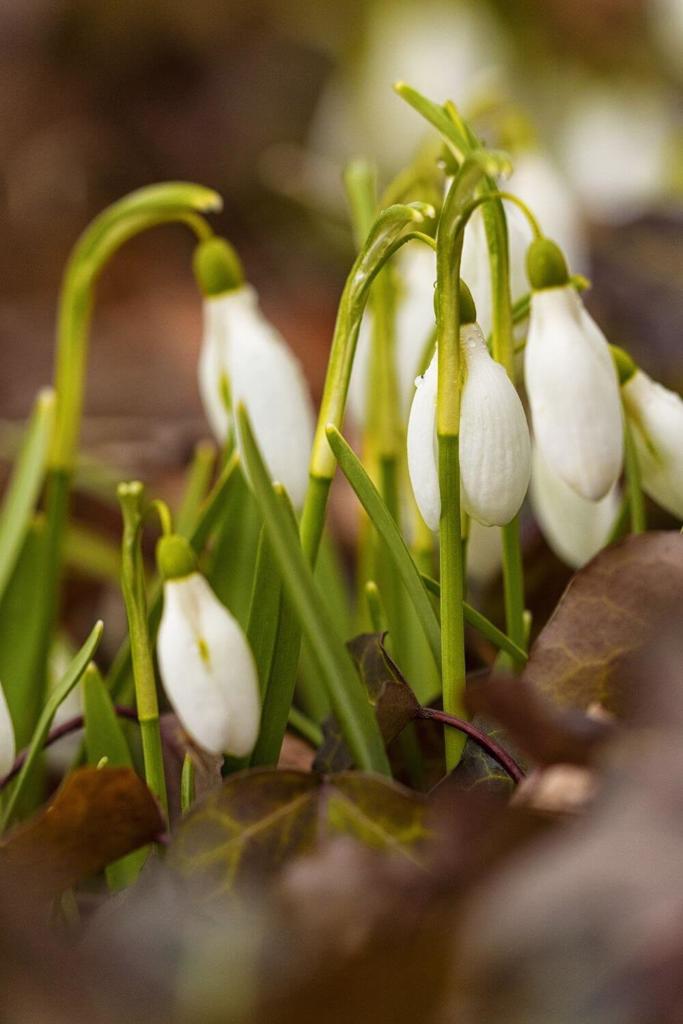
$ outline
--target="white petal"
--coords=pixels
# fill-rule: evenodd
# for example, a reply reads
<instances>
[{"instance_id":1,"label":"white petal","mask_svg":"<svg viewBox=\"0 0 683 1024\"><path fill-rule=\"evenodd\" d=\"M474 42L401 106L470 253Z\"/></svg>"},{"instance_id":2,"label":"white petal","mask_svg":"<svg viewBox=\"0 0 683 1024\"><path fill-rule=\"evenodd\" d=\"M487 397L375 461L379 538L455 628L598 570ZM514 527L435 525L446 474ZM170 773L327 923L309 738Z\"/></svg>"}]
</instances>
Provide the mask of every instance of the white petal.
<instances>
[{"instance_id":1,"label":"white petal","mask_svg":"<svg viewBox=\"0 0 683 1024\"><path fill-rule=\"evenodd\" d=\"M586 500L597 501L608 493L620 475L623 453L623 428L620 398L616 373L605 337L583 306L582 301L571 286L536 291L532 298L531 315L525 355L525 376L535 438L545 460L554 473Z\"/></svg>"},{"instance_id":2,"label":"white petal","mask_svg":"<svg viewBox=\"0 0 683 1024\"><path fill-rule=\"evenodd\" d=\"M158 635L158 663L165 691L184 728L199 746L214 754L229 753L239 758L248 755L256 742L260 721L259 685L253 657L247 641L236 620L218 600L204 578L197 572L185 578L166 582L164 586L164 607Z\"/></svg>"},{"instance_id":3,"label":"white petal","mask_svg":"<svg viewBox=\"0 0 683 1024\"><path fill-rule=\"evenodd\" d=\"M468 580L476 586L483 587L487 586L500 572L502 564L502 549L501 532L498 527L486 527L474 519L470 519L469 525L466 554L466 570Z\"/></svg>"},{"instance_id":4,"label":"white petal","mask_svg":"<svg viewBox=\"0 0 683 1024\"><path fill-rule=\"evenodd\" d=\"M300 364L279 334L262 315L255 292L249 285L223 296L208 300L207 329L213 336L206 338L199 370L207 414L214 422L214 429L222 424L220 413L220 370L228 379L232 405L243 402L249 415L256 439L273 479L283 483L297 509L303 504L308 481L308 465L314 430L314 416L311 398ZM216 431L220 440L226 436L224 432Z\"/></svg>"},{"instance_id":5,"label":"white petal","mask_svg":"<svg viewBox=\"0 0 683 1024\"><path fill-rule=\"evenodd\" d=\"M0 683L0 779L4 778L8 773L12 767L14 762L16 753L14 729L9 710L2 685Z\"/></svg>"},{"instance_id":6,"label":"white petal","mask_svg":"<svg viewBox=\"0 0 683 1024\"><path fill-rule=\"evenodd\" d=\"M639 369L622 389L625 406L632 428L641 475L643 488L658 504L677 517L683 519L683 399L676 393L654 381Z\"/></svg>"},{"instance_id":7,"label":"white petal","mask_svg":"<svg viewBox=\"0 0 683 1024\"><path fill-rule=\"evenodd\" d=\"M436 429L437 369L437 357L435 353L425 374L415 381L416 389L411 408L407 432L407 450L409 474L413 491L418 508L426 524L434 531L438 530L440 517L440 495L438 477L438 465Z\"/></svg>"},{"instance_id":8,"label":"white petal","mask_svg":"<svg viewBox=\"0 0 683 1024\"><path fill-rule=\"evenodd\" d=\"M463 506L470 515L484 525L504 525L514 517L524 500L530 477L530 444L528 428L522 404L514 387L503 367L490 356L480 328L474 323L461 330L461 349L465 364L466 375L461 397L460 430L460 464Z\"/></svg>"},{"instance_id":9,"label":"white petal","mask_svg":"<svg viewBox=\"0 0 683 1024\"><path fill-rule=\"evenodd\" d=\"M214 435L221 445L225 444L232 421L224 400L222 380L227 375L227 355L229 343L229 333L227 329L229 314L225 308L230 296L220 300L206 299L203 306L204 320L203 335L198 364L198 377L199 389L206 416Z\"/></svg>"},{"instance_id":10,"label":"white petal","mask_svg":"<svg viewBox=\"0 0 683 1024\"><path fill-rule=\"evenodd\" d=\"M620 504L619 491L616 485L599 502L591 502L579 496L551 471L543 459L535 444L532 457L533 464L530 493L535 516L548 544L555 554L573 568L579 568L588 562L605 544L618 516Z\"/></svg>"}]
</instances>

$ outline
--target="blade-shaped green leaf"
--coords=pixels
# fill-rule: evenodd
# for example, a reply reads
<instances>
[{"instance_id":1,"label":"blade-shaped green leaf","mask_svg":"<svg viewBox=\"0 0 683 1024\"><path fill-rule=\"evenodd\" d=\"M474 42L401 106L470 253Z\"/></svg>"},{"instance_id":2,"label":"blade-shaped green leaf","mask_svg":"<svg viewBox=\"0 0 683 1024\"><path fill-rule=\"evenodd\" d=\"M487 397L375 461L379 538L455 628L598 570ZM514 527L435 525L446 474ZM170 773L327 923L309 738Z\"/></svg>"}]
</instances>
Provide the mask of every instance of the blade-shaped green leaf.
<instances>
[{"instance_id":1,"label":"blade-shaped green leaf","mask_svg":"<svg viewBox=\"0 0 683 1024\"><path fill-rule=\"evenodd\" d=\"M11 822L21 793L29 781L50 728L54 715L61 704L79 681L99 644L103 630L103 625L100 620L94 627L83 645L68 667L62 679L49 695L36 726L32 739L27 751L25 761L13 786L12 791L3 813L1 829L3 832Z\"/></svg>"},{"instance_id":2,"label":"blade-shaped green leaf","mask_svg":"<svg viewBox=\"0 0 683 1024\"><path fill-rule=\"evenodd\" d=\"M113 705L97 667L91 662L85 670L82 684L85 727L85 744L88 763L96 767L105 757L109 766L134 768L128 745ZM135 881L147 858L147 850L143 848L109 864L106 869L107 882L111 890L118 890L126 887Z\"/></svg>"},{"instance_id":3,"label":"blade-shaped green leaf","mask_svg":"<svg viewBox=\"0 0 683 1024\"><path fill-rule=\"evenodd\" d=\"M440 631L437 616L419 573L396 523L364 468L351 448L336 428L329 426L327 433L328 441L338 463L394 560L398 572L412 602L428 643L435 663L440 670L441 658Z\"/></svg>"},{"instance_id":4,"label":"blade-shaped green leaf","mask_svg":"<svg viewBox=\"0 0 683 1024\"><path fill-rule=\"evenodd\" d=\"M55 400L54 391L46 389L39 394L27 429L26 436L15 465L0 514L0 600L4 592L16 563L31 522L44 477L54 420Z\"/></svg>"},{"instance_id":5,"label":"blade-shaped green leaf","mask_svg":"<svg viewBox=\"0 0 683 1024\"><path fill-rule=\"evenodd\" d=\"M245 409L241 406L236 413L245 461L253 491L261 509L273 552L278 563L284 587L299 619L301 629L308 639L333 708L358 766L388 774L389 764L379 730L362 685L326 606L320 598L312 573L301 548L298 536L290 517L275 492L255 441Z\"/></svg>"}]
</instances>

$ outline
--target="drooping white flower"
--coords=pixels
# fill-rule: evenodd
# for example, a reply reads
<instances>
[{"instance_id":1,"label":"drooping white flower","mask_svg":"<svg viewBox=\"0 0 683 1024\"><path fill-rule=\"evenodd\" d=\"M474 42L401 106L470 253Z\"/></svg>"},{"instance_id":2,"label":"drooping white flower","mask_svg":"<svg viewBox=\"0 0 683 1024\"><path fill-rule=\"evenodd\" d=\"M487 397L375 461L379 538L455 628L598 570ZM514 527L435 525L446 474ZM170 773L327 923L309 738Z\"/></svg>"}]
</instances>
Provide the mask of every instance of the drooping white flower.
<instances>
[{"instance_id":1,"label":"drooping white flower","mask_svg":"<svg viewBox=\"0 0 683 1024\"><path fill-rule=\"evenodd\" d=\"M0 780L8 774L14 763L16 752L14 728L2 685L0 683Z\"/></svg>"},{"instance_id":2,"label":"drooping white flower","mask_svg":"<svg viewBox=\"0 0 683 1024\"><path fill-rule=\"evenodd\" d=\"M528 485L530 473L530 444L527 424L519 397L503 368L490 357L479 325L470 322L461 328L461 352L464 365L464 381L461 394L459 446L462 502L463 510L483 525L503 525L512 519L522 504ZM436 432L437 358L435 354L426 373L418 380L408 425L408 464L412 487L418 507L427 525L434 530L438 529L441 503L438 476L438 453Z\"/></svg>"},{"instance_id":3,"label":"drooping white flower","mask_svg":"<svg viewBox=\"0 0 683 1024\"><path fill-rule=\"evenodd\" d=\"M530 246L530 254L538 246L550 246L557 273L547 286L541 279L546 264L529 261L531 282L534 287L525 355L525 377L535 438L544 459L552 471L579 495L595 502L608 493L620 476L623 453L623 425L617 375L605 337L568 281L562 255L548 240L543 239Z\"/></svg>"},{"instance_id":4,"label":"drooping white flower","mask_svg":"<svg viewBox=\"0 0 683 1024\"><path fill-rule=\"evenodd\" d=\"M284 485L295 507L302 506L308 482L308 464L314 429L314 414L311 398L301 366L278 332L266 319L260 309L256 292L249 284L230 281L231 287L206 294L204 309L204 330L199 362L199 388L207 416L218 441L224 443L233 425L232 409L241 401L245 405L256 439L272 478ZM202 246L215 246L223 240L213 239Z\"/></svg>"},{"instance_id":5,"label":"drooping white flower","mask_svg":"<svg viewBox=\"0 0 683 1024\"><path fill-rule=\"evenodd\" d=\"M641 477L642 487L655 502L678 518L683 519L683 400L681 396L653 380L641 370L637 369L621 388L626 413L632 430Z\"/></svg>"},{"instance_id":6,"label":"drooping white flower","mask_svg":"<svg viewBox=\"0 0 683 1024\"><path fill-rule=\"evenodd\" d=\"M420 361L434 329L434 284L436 276L435 255L431 248L421 243L413 243L402 247L397 256L398 282L395 318L395 358L398 399L403 423L407 418L413 394L415 378L420 369ZM362 425L366 419L372 343L372 311L368 306L361 323L348 394L348 408L355 422Z\"/></svg>"},{"instance_id":7,"label":"drooping white flower","mask_svg":"<svg viewBox=\"0 0 683 1024\"><path fill-rule=\"evenodd\" d=\"M605 497L596 502L588 501L581 497L550 470L539 451L538 446L533 444L532 471L530 493L532 505L536 519L548 544L557 556L573 568L577 569L584 565L604 546L617 519L620 505L618 486L613 486Z\"/></svg>"},{"instance_id":8,"label":"drooping white flower","mask_svg":"<svg viewBox=\"0 0 683 1024\"><path fill-rule=\"evenodd\" d=\"M173 535L160 541L158 560L164 578L164 604L157 642L158 664L165 692L183 727L198 746L216 755L248 756L255 745L260 726L260 702L257 672L253 656L245 635L236 620L217 598L205 578L193 566L194 560L180 539ZM169 542L181 552L170 549Z\"/></svg>"}]
</instances>

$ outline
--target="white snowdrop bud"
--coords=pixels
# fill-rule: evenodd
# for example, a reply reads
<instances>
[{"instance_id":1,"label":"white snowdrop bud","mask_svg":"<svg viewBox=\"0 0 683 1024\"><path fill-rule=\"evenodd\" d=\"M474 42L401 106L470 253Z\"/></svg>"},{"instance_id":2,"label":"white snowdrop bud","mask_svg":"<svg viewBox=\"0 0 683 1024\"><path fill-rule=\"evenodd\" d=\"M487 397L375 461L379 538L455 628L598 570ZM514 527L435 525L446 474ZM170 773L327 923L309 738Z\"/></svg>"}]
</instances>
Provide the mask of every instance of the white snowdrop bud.
<instances>
[{"instance_id":1,"label":"white snowdrop bud","mask_svg":"<svg viewBox=\"0 0 683 1024\"><path fill-rule=\"evenodd\" d=\"M510 521L519 510L528 486L530 473L530 444L527 424L519 397L503 368L490 357L480 327L468 317L469 321L461 327L461 354L464 366L464 381L461 392L459 445L462 501L464 511L484 525L502 525ZM417 505L427 525L434 530L438 529L440 514L440 495L438 477L438 453L436 433L437 359L435 354L423 378L418 379L409 420L407 437L409 474Z\"/></svg>"},{"instance_id":2,"label":"white snowdrop bud","mask_svg":"<svg viewBox=\"0 0 683 1024\"><path fill-rule=\"evenodd\" d=\"M465 377L461 395L459 452L463 507L468 514L485 526L504 525L512 520L523 502L529 483L531 469L529 432L521 401L504 368L491 357L479 326L474 323L461 328L461 347L465 364Z\"/></svg>"},{"instance_id":3,"label":"white snowdrop bud","mask_svg":"<svg viewBox=\"0 0 683 1024\"><path fill-rule=\"evenodd\" d=\"M533 290L530 320L525 355L525 378L535 440L548 467L579 495L592 502L604 498L620 476L623 454L623 423L617 375L606 339L569 282L565 262L558 248L546 239L540 239L530 245L528 263L529 277Z\"/></svg>"},{"instance_id":4,"label":"white snowdrop bud","mask_svg":"<svg viewBox=\"0 0 683 1024\"><path fill-rule=\"evenodd\" d=\"M622 394L627 417L631 426L641 475L642 487L654 501L679 519L683 519L683 400L681 396L653 380L641 370L637 370L622 387Z\"/></svg>"},{"instance_id":5,"label":"white snowdrop bud","mask_svg":"<svg viewBox=\"0 0 683 1024\"><path fill-rule=\"evenodd\" d=\"M314 411L308 387L300 364L277 331L265 318L260 310L256 291L235 273L217 273L214 269L227 245L222 239L212 239L201 244L197 254L210 252L211 259L195 260L195 268L200 285L205 292L204 331L199 363L199 387L207 417L218 440L223 444L233 426L232 410L241 402L245 404L256 439L272 478L284 485L294 505L299 509L303 503L308 481L308 465L314 430Z\"/></svg>"},{"instance_id":6,"label":"white snowdrop bud","mask_svg":"<svg viewBox=\"0 0 683 1024\"><path fill-rule=\"evenodd\" d=\"M2 685L0 683L0 780L8 774L14 763L16 752L14 728Z\"/></svg>"},{"instance_id":7,"label":"white snowdrop bud","mask_svg":"<svg viewBox=\"0 0 683 1024\"><path fill-rule=\"evenodd\" d=\"M618 517L620 504L619 492L616 484L600 501L592 502L581 497L550 470L540 453L537 445L533 445L530 495L535 517L549 546L559 558L575 569L582 567L604 546Z\"/></svg>"},{"instance_id":8,"label":"white snowdrop bud","mask_svg":"<svg viewBox=\"0 0 683 1024\"><path fill-rule=\"evenodd\" d=\"M176 535L160 539L157 554L160 571L164 579L164 604L157 642L158 665L165 692L183 727L198 746L215 755L228 754L237 757L248 757L256 742L260 724L260 699L257 672L253 656L246 638L238 623L216 597L205 578L196 570L194 555L187 541Z\"/></svg>"}]
</instances>

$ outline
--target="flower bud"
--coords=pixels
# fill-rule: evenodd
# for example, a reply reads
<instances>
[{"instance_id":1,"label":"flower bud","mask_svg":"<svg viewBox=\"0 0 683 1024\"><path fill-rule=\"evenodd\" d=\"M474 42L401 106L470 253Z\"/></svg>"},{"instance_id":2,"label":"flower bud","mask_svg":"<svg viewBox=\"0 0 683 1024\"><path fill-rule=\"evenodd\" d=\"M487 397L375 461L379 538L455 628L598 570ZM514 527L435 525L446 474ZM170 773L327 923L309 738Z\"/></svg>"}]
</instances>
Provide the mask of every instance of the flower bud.
<instances>
[{"instance_id":1,"label":"flower bud","mask_svg":"<svg viewBox=\"0 0 683 1024\"><path fill-rule=\"evenodd\" d=\"M592 502L581 497L550 470L539 451L538 446L533 445L532 470L530 493L532 505L536 519L549 546L559 558L575 569L582 567L605 545L619 513L620 500L617 486L613 487L600 501Z\"/></svg>"},{"instance_id":2,"label":"flower bud","mask_svg":"<svg viewBox=\"0 0 683 1024\"><path fill-rule=\"evenodd\" d=\"M314 415L309 391L300 365L279 334L267 321L260 310L256 293L247 283L206 299L204 309L204 334L199 362L199 386L207 417L219 442L224 444L233 426L232 409L240 402L244 403L258 444L272 478L283 484L297 509L303 504L308 480L308 464L314 429Z\"/></svg>"},{"instance_id":3,"label":"flower bud","mask_svg":"<svg viewBox=\"0 0 683 1024\"><path fill-rule=\"evenodd\" d=\"M654 381L641 370L637 370L621 388L625 410L632 429L643 489L658 504L679 519L683 519L683 401L679 395Z\"/></svg>"},{"instance_id":4,"label":"flower bud","mask_svg":"<svg viewBox=\"0 0 683 1024\"><path fill-rule=\"evenodd\" d=\"M253 656L245 636L237 622L217 598L203 576L194 570L189 575L167 578L164 584L164 605L157 641L158 664L165 692L184 729L198 746L214 755L227 754L237 757L247 757L255 746L260 724L260 702L258 678Z\"/></svg>"},{"instance_id":5,"label":"flower bud","mask_svg":"<svg viewBox=\"0 0 683 1024\"><path fill-rule=\"evenodd\" d=\"M530 446L528 430L521 401L503 368L491 358L478 324L470 323L461 328L461 350L464 367L464 381L461 394L459 447L462 501L464 511L483 525L503 525L512 519L522 504L530 477ZM440 502L436 429L437 359L435 354L425 375L418 381L408 426L408 463L411 482L418 507L427 525L435 531L439 526Z\"/></svg>"},{"instance_id":6,"label":"flower bud","mask_svg":"<svg viewBox=\"0 0 683 1024\"><path fill-rule=\"evenodd\" d=\"M0 779L2 779L8 774L12 767L15 759L16 750L14 728L2 685L0 683Z\"/></svg>"},{"instance_id":7,"label":"flower bud","mask_svg":"<svg viewBox=\"0 0 683 1024\"><path fill-rule=\"evenodd\" d=\"M533 292L525 358L525 378L535 440L548 467L579 495L590 501L597 501L608 493L620 476L623 454L623 424L617 376L607 341L571 285L554 286L545 282L561 276L562 267L550 248L538 249L529 262L533 278L541 289Z\"/></svg>"}]
</instances>

